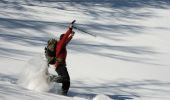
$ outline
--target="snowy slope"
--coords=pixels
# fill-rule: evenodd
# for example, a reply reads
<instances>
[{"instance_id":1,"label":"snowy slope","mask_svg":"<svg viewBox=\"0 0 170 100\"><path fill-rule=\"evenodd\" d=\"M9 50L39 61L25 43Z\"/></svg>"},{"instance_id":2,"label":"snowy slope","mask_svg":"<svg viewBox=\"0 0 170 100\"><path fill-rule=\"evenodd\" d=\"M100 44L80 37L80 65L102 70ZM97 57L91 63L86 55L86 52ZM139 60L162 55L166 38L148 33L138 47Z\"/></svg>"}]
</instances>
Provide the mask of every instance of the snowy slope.
<instances>
[{"instance_id":1,"label":"snowy slope","mask_svg":"<svg viewBox=\"0 0 170 100\"><path fill-rule=\"evenodd\" d=\"M85 100L111 100L109 99L122 100L132 99L139 100L170 100L170 86L170 65L169 61L170 57L170 24L169 26L170 20L169 18L170 14L170 0L47 0L1 0L0 3L0 100L28 100L30 99L35 100L39 99L44 100ZM68 46L68 52L67 65L71 79L71 85L69 93L69 97L66 97L58 95L54 92L49 92L29 90L21 86L17 83L24 70L30 59L44 52L44 47L48 39L54 37L58 38L60 34L66 31L68 24L74 19L78 20L77 21L76 25L88 31L89 32L97 35L97 37L90 36L79 31L75 30L76 34L71 42ZM50 70L54 70L52 66Z\"/></svg>"}]
</instances>

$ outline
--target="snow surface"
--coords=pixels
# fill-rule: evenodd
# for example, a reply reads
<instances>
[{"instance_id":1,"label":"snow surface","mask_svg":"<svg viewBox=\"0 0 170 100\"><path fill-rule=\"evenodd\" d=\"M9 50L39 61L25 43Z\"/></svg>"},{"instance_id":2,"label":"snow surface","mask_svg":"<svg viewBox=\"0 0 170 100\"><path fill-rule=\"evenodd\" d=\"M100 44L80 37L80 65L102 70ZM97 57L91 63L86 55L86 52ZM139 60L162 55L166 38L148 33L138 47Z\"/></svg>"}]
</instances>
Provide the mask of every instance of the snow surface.
<instances>
[{"instance_id":1,"label":"snow surface","mask_svg":"<svg viewBox=\"0 0 170 100\"><path fill-rule=\"evenodd\" d=\"M169 61L170 57L170 11L170 0L0 0L0 100L49 100L126 100L130 99L139 100L170 100L170 65ZM57 38L66 31L69 22L75 19L77 20L76 25L85 30L96 35L97 37L91 36L77 30L75 30L76 34L71 42L68 46L68 51L67 66L71 79L71 86L67 97L56 94L58 89L59 89L61 84L50 84L45 80L46 76L44 73L46 66L43 58L37 55L43 55L46 43L49 38ZM56 74L53 66L50 66L49 71L54 74Z\"/></svg>"}]
</instances>

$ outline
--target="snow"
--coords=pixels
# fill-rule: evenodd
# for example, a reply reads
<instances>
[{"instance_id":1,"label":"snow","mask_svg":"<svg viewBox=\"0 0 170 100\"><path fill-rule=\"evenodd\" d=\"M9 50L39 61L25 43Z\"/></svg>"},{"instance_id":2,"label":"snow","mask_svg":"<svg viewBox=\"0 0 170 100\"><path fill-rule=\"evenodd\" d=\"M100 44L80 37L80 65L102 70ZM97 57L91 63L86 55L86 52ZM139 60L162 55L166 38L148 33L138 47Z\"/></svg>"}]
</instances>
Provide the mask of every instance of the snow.
<instances>
[{"instance_id":1,"label":"snow","mask_svg":"<svg viewBox=\"0 0 170 100\"><path fill-rule=\"evenodd\" d=\"M49 91L50 88L49 87L48 77L47 72L48 74L47 70L48 66L47 65L47 61L45 60L44 59L41 55L36 55L38 56L33 57L28 63L25 67L26 68L22 70L24 71L20 74L21 76L18 81L18 84L21 85L21 86L31 90L40 91ZM37 63L38 62L40 63Z\"/></svg>"},{"instance_id":2,"label":"snow","mask_svg":"<svg viewBox=\"0 0 170 100\"><path fill-rule=\"evenodd\" d=\"M139 100L170 100L170 87L170 65L169 61L170 57L170 40L169 36L170 30L170 18L170 0L88 0L1 0L0 3L0 100L38 100L36 99L46 100L124 100L132 99ZM75 19L77 20L76 25L81 28L97 36L95 37L85 34L75 29L76 34L68 46L67 66L71 79L71 86L67 97L56 94L62 84L49 84L46 80L46 76L44 72L46 68L46 63L42 56L44 52L44 48L48 39L56 37L57 38L67 29L68 23ZM53 66L50 66L49 71L54 74L56 74Z\"/></svg>"}]
</instances>

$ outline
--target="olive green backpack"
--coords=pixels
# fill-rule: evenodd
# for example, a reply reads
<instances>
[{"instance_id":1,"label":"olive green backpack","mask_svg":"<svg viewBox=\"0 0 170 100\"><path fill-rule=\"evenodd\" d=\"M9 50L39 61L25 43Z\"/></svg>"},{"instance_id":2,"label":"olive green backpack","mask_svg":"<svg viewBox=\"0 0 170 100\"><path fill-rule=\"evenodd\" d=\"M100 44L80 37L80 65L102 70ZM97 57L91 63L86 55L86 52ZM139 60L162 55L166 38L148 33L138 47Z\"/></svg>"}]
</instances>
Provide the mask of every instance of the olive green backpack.
<instances>
[{"instance_id":1,"label":"olive green backpack","mask_svg":"<svg viewBox=\"0 0 170 100\"><path fill-rule=\"evenodd\" d=\"M56 60L56 56L55 58L56 54L56 50L57 40L55 39L49 39L47 43L47 46L45 48L45 55L47 59L48 64L55 64Z\"/></svg>"}]
</instances>

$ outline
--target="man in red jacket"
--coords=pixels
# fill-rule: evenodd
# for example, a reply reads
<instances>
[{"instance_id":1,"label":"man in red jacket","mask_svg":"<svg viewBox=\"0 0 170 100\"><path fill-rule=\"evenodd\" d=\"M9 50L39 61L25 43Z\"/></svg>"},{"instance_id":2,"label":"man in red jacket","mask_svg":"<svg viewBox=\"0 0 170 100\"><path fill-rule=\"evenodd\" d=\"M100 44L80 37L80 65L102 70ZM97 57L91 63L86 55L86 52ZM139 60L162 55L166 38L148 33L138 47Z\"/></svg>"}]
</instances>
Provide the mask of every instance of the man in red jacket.
<instances>
[{"instance_id":1,"label":"man in red jacket","mask_svg":"<svg viewBox=\"0 0 170 100\"><path fill-rule=\"evenodd\" d=\"M67 51L66 47L68 43L69 43L72 38L74 34L74 31L72 31L72 26L73 28L72 23L69 27L69 28L66 33L61 35L60 38L60 39L57 44L56 47L56 64L55 62L56 72L57 72L59 76L57 77L56 82L61 83L62 83L62 89L60 93L60 94L65 95L67 95L68 89L69 91L70 83L70 77L66 67L66 61Z\"/></svg>"}]
</instances>

